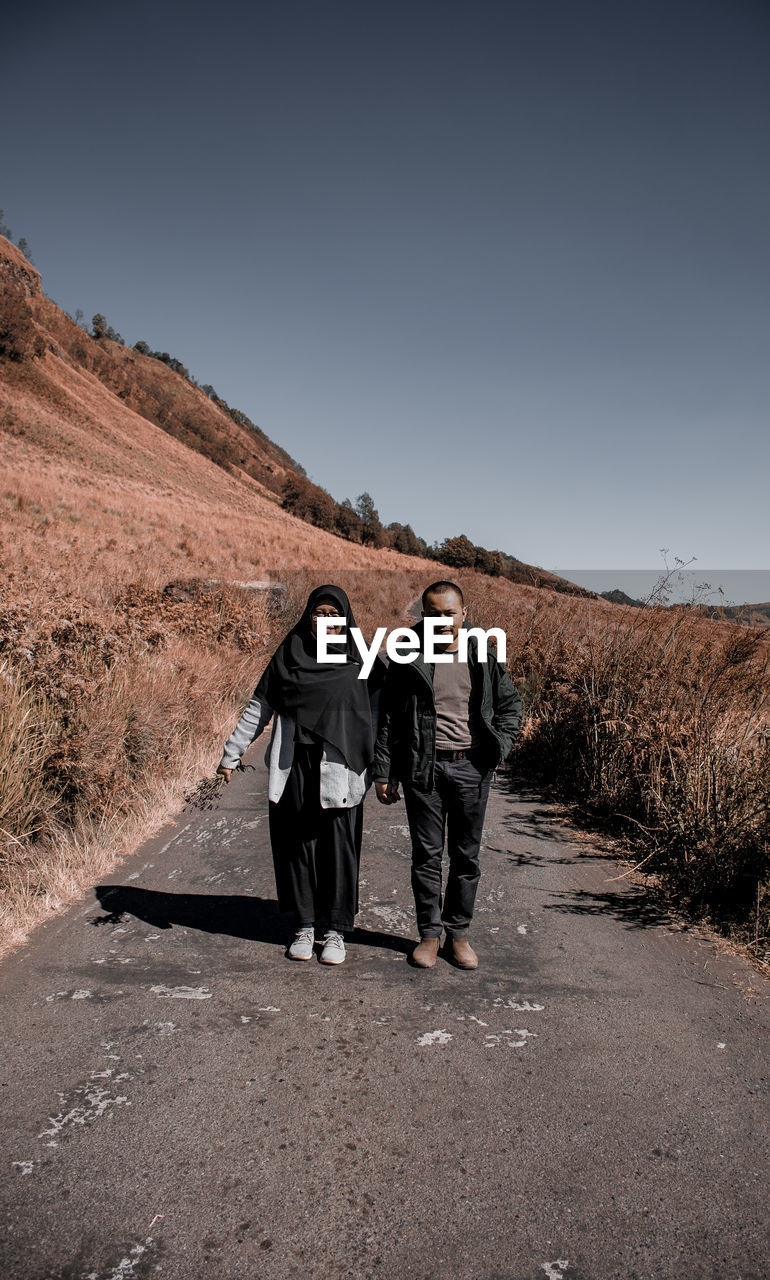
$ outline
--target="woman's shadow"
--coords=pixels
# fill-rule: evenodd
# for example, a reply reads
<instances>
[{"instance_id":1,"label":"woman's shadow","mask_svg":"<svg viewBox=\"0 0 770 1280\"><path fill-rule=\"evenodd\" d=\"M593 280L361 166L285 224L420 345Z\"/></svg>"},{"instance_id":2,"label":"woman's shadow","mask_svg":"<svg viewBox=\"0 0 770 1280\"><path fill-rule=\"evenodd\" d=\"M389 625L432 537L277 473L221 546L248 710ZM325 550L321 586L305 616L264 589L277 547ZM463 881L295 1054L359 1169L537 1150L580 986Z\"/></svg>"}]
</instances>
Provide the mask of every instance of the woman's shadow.
<instances>
[{"instance_id":1,"label":"woman's shadow","mask_svg":"<svg viewBox=\"0 0 770 1280\"><path fill-rule=\"evenodd\" d=\"M293 926L288 917L279 912L276 900L244 895L219 895L175 894L123 885L102 885L95 888L97 900L106 914L91 921L94 926L118 925L128 914L158 929L171 929L174 925L187 928L285 947ZM386 949L405 954L411 952L415 942L393 934L356 927L346 933L346 940L354 944Z\"/></svg>"}]
</instances>

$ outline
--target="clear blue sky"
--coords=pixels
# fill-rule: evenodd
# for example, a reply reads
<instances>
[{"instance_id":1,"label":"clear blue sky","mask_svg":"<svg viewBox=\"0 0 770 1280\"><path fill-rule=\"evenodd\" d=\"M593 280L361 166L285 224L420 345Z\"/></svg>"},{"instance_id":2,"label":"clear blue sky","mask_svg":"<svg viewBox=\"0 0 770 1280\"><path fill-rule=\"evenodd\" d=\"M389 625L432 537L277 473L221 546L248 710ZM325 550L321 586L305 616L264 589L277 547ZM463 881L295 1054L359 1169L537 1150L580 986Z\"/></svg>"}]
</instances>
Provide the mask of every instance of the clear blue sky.
<instances>
[{"instance_id":1,"label":"clear blue sky","mask_svg":"<svg viewBox=\"0 0 770 1280\"><path fill-rule=\"evenodd\" d=\"M430 541L459 533L547 568L655 568L660 547L702 564L761 570L769 566L767 509L770 385L770 8L765 0L512 0L506 3L375 0L234 3L30 4L4 15L0 83L3 122L0 204L15 236L25 235L48 292L67 311L103 312L130 344L140 338L176 356L287 449L338 499L370 491L385 522L408 521Z\"/></svg>"}]
</instances>

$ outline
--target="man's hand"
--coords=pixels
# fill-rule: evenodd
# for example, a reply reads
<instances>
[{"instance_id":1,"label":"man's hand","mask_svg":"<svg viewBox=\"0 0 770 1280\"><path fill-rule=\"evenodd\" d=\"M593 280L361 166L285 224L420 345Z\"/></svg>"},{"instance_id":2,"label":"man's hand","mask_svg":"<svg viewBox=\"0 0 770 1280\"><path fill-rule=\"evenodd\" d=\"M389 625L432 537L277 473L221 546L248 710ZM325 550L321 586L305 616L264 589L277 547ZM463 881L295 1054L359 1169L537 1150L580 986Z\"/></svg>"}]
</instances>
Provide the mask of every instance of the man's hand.
<instances>
[{"instance_id":1,"label":"man's hand","mask_svg":"<svg viewBox=\"0 0 770 1280\"><path fill-rule=\"evenodd\" d=\"M379 781L375 783L375 787L377 798L382 804L389 805L398 802L400 798L399 788L397 783L390 782L381 782Z\"/></svg>"},{"instance_id":2,"label":"man's hand","mask_svg":"<svg viewBox=\"0 0 770 1280\"><path fill-rule=\"evenodd\" d=\"M216 770L216 775L223 776L225 784L229 784L233 770L220 765Z\"/></svg>"}]
</instances>

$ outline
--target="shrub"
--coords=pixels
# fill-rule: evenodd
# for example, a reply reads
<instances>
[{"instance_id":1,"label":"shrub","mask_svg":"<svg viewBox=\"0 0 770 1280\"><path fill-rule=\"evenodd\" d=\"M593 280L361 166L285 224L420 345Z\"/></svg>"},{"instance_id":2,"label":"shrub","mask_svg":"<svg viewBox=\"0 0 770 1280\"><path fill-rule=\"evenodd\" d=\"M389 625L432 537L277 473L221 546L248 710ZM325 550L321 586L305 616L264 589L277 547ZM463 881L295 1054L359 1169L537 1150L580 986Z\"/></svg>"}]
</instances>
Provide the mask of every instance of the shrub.
<instances>
[{"instance_id":1,"label":"shrub","mask_svg":"<svg viewBox=\"0 0 770 1280\"><path fill-rule=\"evenodd\" d=\"M476 546L463 534L456 537L445 539L441 546L440 555L442 563L454 568L473 568L476 562Z\"/></svg>"},{"instance_id":2,"label":"shrub","mask_svg":"<svg viewBox=\"0 0 770 1280\"><path fill-rule=\"evenodd\" d=\"M543 630L534 625L519 651L529 718L519 758L579 805L586 814L633 838L648 871L661 875L688 907L723 924L745 925L764 897L770 874L770 649L761 631L714 629L692 611L652 606L576 632Z\"/></svg>"},{"instance_id":3,"label":"shrub","mask_svg":"<svg viewBox=\"0 0 770 1280\"><path fill-rule=\"evenodd\" d=\"M0 779L0 840L7 845L22 846L49 828L58 806L58 798L55 789L49 789L44 780L56 723L54 710L49 702L34 691L19 673L12 671L7 660L0 664Z\"/></svg>"},{"instance_id":4,"label":"shrub","mask_svg":"<svg viewBox=\"0 0 770 1280\"><path fill-rule=\"evenodd\" d=\"M21 363L43 355L45 350L45 342L35 324L29 302L19 286L7 279L0 283L0 359Z\"/></svg>"}]
</instances>

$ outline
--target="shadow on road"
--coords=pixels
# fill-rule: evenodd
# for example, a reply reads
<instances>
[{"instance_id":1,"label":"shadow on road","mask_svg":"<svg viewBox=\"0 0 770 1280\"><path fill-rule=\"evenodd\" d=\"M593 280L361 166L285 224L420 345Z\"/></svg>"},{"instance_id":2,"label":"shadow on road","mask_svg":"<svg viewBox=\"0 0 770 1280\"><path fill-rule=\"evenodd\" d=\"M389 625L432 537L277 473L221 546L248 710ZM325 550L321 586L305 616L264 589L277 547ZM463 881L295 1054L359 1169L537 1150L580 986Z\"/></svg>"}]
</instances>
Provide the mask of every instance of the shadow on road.
<instances>
[{"instance_id":1,"label":"shadow on road","mask_svg":"<svg viewBox=\"0 0 770 1280\"><path fill-rule=\"evenodd\" d=\"M543 910L577 915L596 916L608 915L625 924L628 928L637 929L657 927L671 923L672 918L665 908L650 897L649 892L640 890L610 891L599 893L586 890L570 890L556 895L564 901L544 905Z\"/></svg>"},{"instance_id":2,"label":"shadow on road","mask_svg":"<svg viewBox=\"0 0 770 1280\"><path fill-rule=\"evenodd\" d=\"M521 844L527 841L539 841L555 846L567 845L569 850L560 856L545 851L506 847L486 842L484 847L493 852L503 854L517 867L545 867L555 865L584 865L590 862L617 861L617 852L600 850L594 843L577 845L575 837L575 829L554 819L547 809L522 815L505 815L499 824L503 831L513 837L515 843Z\"/></svg>"},{"instance_id":3,"label":"shadow on road","mask_svg":"<svg viewBox=\"0 0 770 1280\"><path fill-rule=\"evenodd\" d=\"M95 893L99 904L107 914L90 921L95 926L118 925L126 915L134 916L155 928L168 929L177 926L285 947L292 930L291 921L279 912L276 900L244 895L213 895L175 894L122 885L96 886ZM406 954L414 948L414 941L397 935L357 927L345 935L351 943L390 950Z\"/></svg>"},{"instance_id":4,"label":"shadow on road","mask_svg":"<svg viewBox=\"0 0 770 1280\"><path fill-rule=\"evenodd\" d=\"M541 868L553 865L568 865L573 863L577 860L574 855L560 858L549 857L525 851L519 851L513 852L506 848L494 845L486 842L483 849L504 855L511 864L518 868L533 867Z\"/></svg>"}]
</instances>

